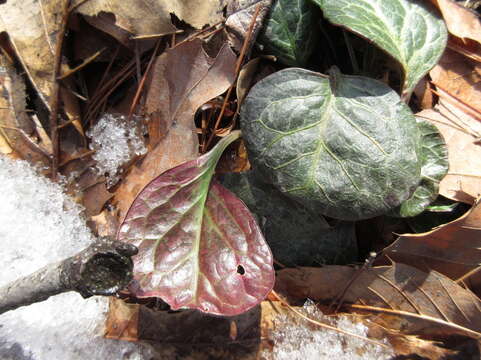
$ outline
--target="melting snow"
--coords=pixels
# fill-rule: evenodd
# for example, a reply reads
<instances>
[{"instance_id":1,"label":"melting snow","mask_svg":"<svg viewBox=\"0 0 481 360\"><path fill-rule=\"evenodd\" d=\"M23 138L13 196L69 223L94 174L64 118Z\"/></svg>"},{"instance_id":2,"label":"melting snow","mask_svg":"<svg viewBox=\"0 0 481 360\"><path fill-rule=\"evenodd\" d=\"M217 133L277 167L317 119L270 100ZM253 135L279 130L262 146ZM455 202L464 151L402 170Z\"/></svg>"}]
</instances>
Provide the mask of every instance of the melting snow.
<instances>
[{"instance_id":1,"label":"melting snow","mask_svg":"<svg viewBox=\"0 0 481 360\"><path fill-rule=\"evenodd\" d=\"M94 239L81 216L82 209L64 194L62 187L41 176L25 161L15 161L0 156L0 259L2 259L2 271L0 271L0 286L37 270L44 265L61 260L76 253L91 244ZM146 345L105 339L101 337L108 305L108 298L96 297L85 300L77 293L69 292L51 298L46 301L21 308L0 315L0 359L5 360L81 360L144 360L153 358L151 349Z\"/></svg>"},{"instance_id":2,"label":"melting snow","mask_svg":"<svg viewBox=\"0 0 481 360\"><path fill-rule=\"evenodd\" d=\"M354 337L346 335L311 324L297 315L291 313L278 315L274 320L274 327L269 337L273 342L273 352L263 352L261 359L266 360L334 360L374 360L392 359L395 354L392 350ZM354 323L346 315L335 320L322 314L311 302L307 302L304 307L304 313L311 318L360 336L367 337L368 328L363 323ZM380 341L387 345L389 343Z\"/></svg>"},{"instance_id":3,"label":"melting snow","mask_svg":"<svg viewBox=\"0 0 481 360\"><path fill-rule=\"evenodd\" d=\"M106 113L98 121L86 134L91 140L90 149L95 151L93 157L97 162L97 168L100 173L107 176L109 186L115 185L119 178L118 176L121 171L121 167L136 156L145 154L147 150L143 140L138 129L137 123L134 118L129 123L124 115L118 115L118 116Z\"/></svg>"}]
</instances>

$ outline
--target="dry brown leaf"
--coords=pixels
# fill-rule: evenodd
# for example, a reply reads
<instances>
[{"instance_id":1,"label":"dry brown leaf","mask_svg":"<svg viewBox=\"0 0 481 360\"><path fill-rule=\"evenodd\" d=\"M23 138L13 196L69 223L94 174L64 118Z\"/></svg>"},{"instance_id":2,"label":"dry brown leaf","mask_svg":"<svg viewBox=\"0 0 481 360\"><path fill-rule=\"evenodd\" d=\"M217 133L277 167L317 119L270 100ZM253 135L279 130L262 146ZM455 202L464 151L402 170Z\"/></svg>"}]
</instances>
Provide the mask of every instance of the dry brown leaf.
<instances>
[{"instance_id":1,"label":"dry brown leaf","mask_svg":"<svg viewBox=\"0 0 481 360\"><path fill-rule=\"evenodd\" d=\"M395 263L391 266L370 267L359 270L345 266L327 266L320 268L308 268L284 269L278 272L276 282L276 290L292 298L309 298L316 301L330 302L344 292L343 302L358 310L363 306L365 311L375 311L382 314L376 321L393 330L402 330L402 333L429 336L459 334L474 337L481 337L481 302L474 294L460 286L448 278L434 271L427 273L403 264Z\"/></svg>"},{"instance_id":2,"label":"dry brown leaf","mask_svg":"<svg viewBox=\"0 0 481 360\"><path fill-rule=\"evenodd\" d=\"M446 23L448 29L451 34L463 39L470 39L481 43L481 23L477 14L453 0L434 0L441 12Z\"/></svg>"},{"instance_id":3,"label":"dry brown leaf","mask_svg":"<svg viewBox=\"0 0 481 360\"><path fill-rule=\"evenodd\" d=\"M137 341L138 339L139 311L140 305L136 304L128 304L125 302L112 297L109 300L109 310L106 321L104 336L109 339L132 341Z\"/></svg>"},{"instance_id":4,"label":"dry brown leaf","mask_svg":"<svg viewBox=\"0 0 481 360\"><path fill-rule=\"evenodd\" d=\"M397 356L401 359L423 359L436 360L457 359L461 360L462 359L456 351L445 348L441 346L442 344L427 340L420 339L415 336L406 336L390 334L386 335Z\"/></svg>"},{"instance_id":5,"label":"dry brown leaf","mask_svg":"<svg viewBox=\"0 0 481 360\"><path fill-rule=\"evenodd\" d=\"M481 123L461 110L456 106L442 99L440 103L435 109L424 110L416 115L428 120L438 127L448 146L449 168L448 173L440 183L440 194L453 200L471 203L481 195L481 145L478 140L481 134Z\"/></svg>"},{"instance_id":6,"label":"dry brown leaf","mask_svg":"<svg viewBox=\"0 0 481 360\"><path fill-rule=\"evenodd\" d=\"M147 97L146 108L147 113L150 117L149 124L149 135L154 144L153 148L142 161L141 165L133 169L122 182L115 195L115 199L122 219L137 194L146 184L163 172L171 168L196 157L198 153L198 143L194 121L195 112L204 103L226 91L234 80L236 56L228 46L223 46L216 58L210 58L202 48L202 42L197 39L168 50L157 59L153 70L151 82Z\"/></svg>"},{"instance_id":7,"label":"dry brown leaf","mask_svg":"<svg viewBox=\"0 0 481 360\"><path fill-rule=\"evenodd\" d=\"M149 126L149 134L151 145L155 145L162 136L174 123L194 129L193 116L198 108L207 101L223 93L234 82L236 56L228 46L224 45L220 50L216 58L209 57L203 48L201 40L195 39L168 50L157 59L153 68L152 79L146 102L146 113L150 117Z\"/></svg>"},{"instance_id":8,"label":"dry brown leaf","mask_svg":"<svg viewBox=\"0 0 481 360\"><path fill-rule=\"evenodd\" d=\"M250 37L250 41L247 48L250 49L254 43L260 30L261 30L264 19L267 15L273 0L234 0L229 2L227 9L227 15L226 26L231 46L238 51L240 51L243 45L254 15L258 6L261 6L260 11L257 17Z\"/></svg>"},{"instance_id":9,"label":"dry brown leaf","mask_svg":"<svg viewBox=\"0 0 481 360\"><path fill-rule=\"evenodd\" d=\"M0 60L3 71L0 71L0 91L2 95L0 98L0 134L10 148L14 150L18 156L34 164L46 166L50 163L49 154L47 146L43 146L37 133L35 124L26 112L26 99L25 85L23 80L7 62L3 57Z\"/></svg>"},{"instance_id":10,"label":"dry brown leaf","mask_svg":"<svg viewBox=\"0 0 481 360\"><path fill-rule=\"evenodd\" d=\"M85 15L96 16L102 13L111 13L115 15L115 23L118 27L136 35L169 34L178 30L172 25L170 13L174 13L179 19L184 21L195 28L199 29L208 24L215 24L223 19L223 9L226 5L224 0L131 0L127 1L121 0L90 0L77 8L78 12ZM73 4L79 4L83 0L76 0Z\"/></svg>"},{"instance_id":11,"label":"dry brown leaf","mask_svg":"<svg viewBox=\"0 0 481 360\"><path fill-rule=\"evenodd\" d=\"M57 41L56 36L60 29L63 15L59 0L25 0L21 1L8 1L0 5L0 31L6 31L15 51L40 98L48 109L50 106L50 97L52 93L53 84L54 61ZM78 100L70 91L62 91L61 96L66 106L68 118L83 137L83 128L79 118ZM63 69L68 70L67 66L63 64Z\"/></svg>"},{"instance_id":12,"label":"dry brown leaf","mask_svg":"<svg viewBox=\"0 0 481 360\"><path fill-rule=\"evenodd\" d=\"M478 201L469 212L456 220L436 228L428 232L419 234L403 234L391 245L383 251L392 259L423 269L429 268L437 271L455 280L461 277L467 273L481 266L481 205Z\"/></svg>"},{"instance_id":13,"label":"dry brown leaf","mask_svg":"<svg viewBox=\"0 0 481 360\"><path fill-rule=\"evenodd\" d=\"M95 216L91 216L87 223L94 233L99 236L104 236L115 237L119 224L118 214L115 210L111 209L104 209L102 212Z\"/></svg>"},{"instance_id":14,"label":"dry brown leaf","mask_svg":"<svg viewBox=\"0 0 481 360\"><path fill-rule=\"evenodd\" d=\"M10 146L7 141L4 137L0 131L0 153L5 155L12 154L13 150Z\"/></svg>"},{"instance_id":15,"label":"dry brown leaf","mask_svg":"<svg viewBox=\"0 0 481 360\"><path fill-rule=\"evenodd\" d=\"M167 134L146 156L139 165L134 166L129 173L121 182L119 187L114 194L114 202L119 212L120 219L122 220L136 196L149 182L162 173L171 168L193 159L198 155L198 144L197 135L189 128L182 126L174 126L169 129Z\"/></svg>"},{"instance_id":16,"label":"dry brown leaf","mask_svg":"<svg viewBox=\"0 0 481 360\"><path fill-rule=\"evenodd\" d=\"M439 62L430 72L433 84L454 97L460 100L467 105L476 110L481 114L481 64L462 55L447 48Z\"/></svg>"},{"instance_id":17,"label":"dry brown leaf","mask_svg":"<svg viewBox=\"0 0 481 360\"><path fill-rule=\"evenodd\" d=\"M69 179L67 189L72 196L76 198L76 201L82 204L85 208L85 213L87 217L93 216L99 214L102 210L106 202L114 196L108 191L106 184L105 177L99 174L95 168L96 162L92 158L90 152L85 151L78 154L73 159L69 159L61 169L61 173Z\"/></svg>"},{"instance_id":18,"label":"dry brown leaf","mask_svg":"<svg viewBox=\"0 0 481 360\"><path fill-rule=\"evenodd\" d=\"M62 17L59 1L55 0L38 1L36 0L26 0L22 1L8 1L0 6L0 31L6 31L19 58L25 70L32 81L40 97L48 108L50 94L53 86L52 82L54 66L54 58L56 43L56 34L59 30Z\"/></svg>"}]
</instances>

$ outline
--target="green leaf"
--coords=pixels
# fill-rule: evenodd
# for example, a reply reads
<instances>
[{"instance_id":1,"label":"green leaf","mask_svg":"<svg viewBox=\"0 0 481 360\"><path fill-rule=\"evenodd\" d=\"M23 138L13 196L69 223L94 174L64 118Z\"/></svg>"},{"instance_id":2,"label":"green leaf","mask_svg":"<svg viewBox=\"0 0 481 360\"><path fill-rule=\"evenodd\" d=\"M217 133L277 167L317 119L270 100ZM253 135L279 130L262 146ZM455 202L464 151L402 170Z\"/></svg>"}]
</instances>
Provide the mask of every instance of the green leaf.
<instances>
[{"instance_id":1,"label":"green leaf","mask_svg":"<svg viewBox=\"0 0 481 360\"><path fill-rule=\"evenodd\" d=\"M408 96L422 77L438 62L446 46L447 40L447 30L443 20L436 14L436 10L425 1L399 0L313 0L322 10L325 17L334 24L342 26L370 40L400 62L404 72L403 95Z\"/></svg>"},{"instance_id":2,"label":"green leaf","mask_svg":"<svg viewBox=\"0 0 481 360\"><path fill-rule=\"evenodd\" d=\"M258 41L264 48L264 53L274 55L282 62L287 65L304 67L307 62L314 49L317 37L316 26L316 22L318 18L316 14L318 10L309 0L277 0L271 8L270 12Z\"/></svg>"},{"instance_id":3,"label":"green leaf","mask_svg":"<svg viewBox=\"0 0 481 360\"><path fill-rule=\"evenodd\" d=\"M422 144L420 156L422 164L421 173L421 181L418 187L410 198L401 204L398 208L394 209L390 215L404 217L412 217L421 213L437 198L439 189L439 184L448 171L448 158L447 147L443 137L435 126L426 120L417 116L417 122L422 136L421 143Z\"/></svg>"},{"instance_id":4,"label":"green leaf","mask_svg":"<svg viewBox=\"0 0 481 360\"><path fill-rule=\"evenodd\" d=\"M416 188L420 180L420 137L415 118L410 110L393 90L381 82L366 77L341 75L336 69L330 77L302 69L292 68L277 72L260 81L252 88L241 109L241 124L250 159L255 170L261 173L264 181L272 184L284 193L327 216L345 220L355 220L372 217L388 212L409 198Z\"/></svg>"},{"instance_id":5,"label":"green leaf","mask_svg":"<svg viewBox=\"0 0 481 360\"><path fill-rule=\"evenodd\" d=\"M224 138L207 154L169 170L155 179L142 190L133 203L120 227L117 239L136 245L140 251L134 258L134 280L129 290L137 297L159 297L169 304L172 309L189 308L220 315L235 315L246 311L261 302L273 287L274 275L272 255L255 220L243 203L225 188L211 180L218 160L226 146L240 136L238 130Z\"/></svg>"},{"instance_id":6,"label":"green leaf","mask_svg":"<svg viewBox=\"0 0 481 360\"><path fill-rule=\"evenodd\" d=\"M285 196L272 186L261 182L257 179L253 172L224 174L221 183L237 195L257 217L262 230L276 260L286 266L318 266L322 264L345 264L355 262L357 258L357 245L353 222L341 222L331 227L322 216L311 211L297 202Z\"/></svg>"}]
</instances>

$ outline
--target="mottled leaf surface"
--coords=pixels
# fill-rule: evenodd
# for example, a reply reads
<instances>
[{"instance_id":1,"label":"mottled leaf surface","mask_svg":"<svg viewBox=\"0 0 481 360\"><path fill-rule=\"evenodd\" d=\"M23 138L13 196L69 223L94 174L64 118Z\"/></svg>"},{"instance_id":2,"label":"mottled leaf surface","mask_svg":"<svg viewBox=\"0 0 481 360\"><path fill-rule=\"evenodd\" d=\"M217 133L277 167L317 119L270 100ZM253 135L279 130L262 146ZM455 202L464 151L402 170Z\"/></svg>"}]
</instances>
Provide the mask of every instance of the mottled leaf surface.
<instances>
[{"instance_id":1,"label":"mottled leaf surface","mask_svg":"<svg viewBox=\"0 0 481 360\"><path fill-rule=\"evenodd\" d=\"M404 70L404 81L403 92L410 94L420 79L437 63L443 52L447 41L447 30L443 20L436 14L436 10L425 1L399 0L314 0L321 8L325 17L331 22L344 27L370 40L400 62Z\"/></svg>"},{"instance_id":2,"label":"mottled leaf surface","mask_svg":"<svg viewBox=\"0 0 481 360\"><path fill-rule=\"evenodd\" d=\"M352 263L357 260L357 246L354 226L352 222L341 221L337 224L331 227L322 216L311 211L297 202L285 196L271 185L260 182L252 171L243 173L233 173L222 175L221 183L237 195L257 217L263 233L271 249L276 260L286 266L318 266L322 264L343 264Z\"/></svg>"},{"instance_id":3,"label":"mottled leaf surface","mask_svg":"<svg viewBox=\"0 0 481 360\"><path fill-rule=\"evenodd\" d=\"M264 52L268 54L274 55L282 62L287 65L303 67L314 49L316 37L316 22L318 18L315 6L308 0L277 0L273 4L267 19L266 19L263 31L259 37L259 41L264 47Z\"/></svg>"},{"instance_id":4,"label":"mottled leaf surface","mask_svg":"<svg viewBox=\"0 0 481 360\"><path fill-rule=\"evenodd\" d=\"M143 189L134 202L120 228L118 236L120 240L135 244L139 249L139 254L134 259L134 281L131 291L138 297L160 297L174 309L191 308L218 315L234 315L246 311L263 300L273 286L274 276L271 253L253 217L243 203L230 192L217 183L210 184L215 166L225 147L240 135L237 131L222 140L211 152L196 159L169 170L158 177Z\"/></svg>"},{"instance_id":5,"label":"mottled leaf surface","mask_svg":"<svg viewBox=\"0 0 481 360\"><path fill-rule=\"evenodd\" d=\"M438 131L436 126L421 118L417 118L417 122L422 136L421 143L421 159L422 163L421 174L421 182L411 197L393 211L393 215L404 217L412 217L417 215L424 211L428 205L437 198L439 190L439 184L448 171L448 161L447 146L442 136Z\"/></svg>"},{"instance_id":6,"label":"mottled leaf surface","mask_svg":"<svg viewBox=\"0 0 481 360\"><path fill-rule=\"evenodd\" d=\"M265 182L271 183L284 193L327 216L347 220L355 220L372 217L388 212L409 198L419 183L421 166L419 158L420 134L413 114L394 91L382 83L365 77L340 75L336 70L330 78L314 72L293 68L278 72L257 83L249 93L241 110L241 124L250 159L255 170L261 173Z\"/></svg>"}]
</instances>

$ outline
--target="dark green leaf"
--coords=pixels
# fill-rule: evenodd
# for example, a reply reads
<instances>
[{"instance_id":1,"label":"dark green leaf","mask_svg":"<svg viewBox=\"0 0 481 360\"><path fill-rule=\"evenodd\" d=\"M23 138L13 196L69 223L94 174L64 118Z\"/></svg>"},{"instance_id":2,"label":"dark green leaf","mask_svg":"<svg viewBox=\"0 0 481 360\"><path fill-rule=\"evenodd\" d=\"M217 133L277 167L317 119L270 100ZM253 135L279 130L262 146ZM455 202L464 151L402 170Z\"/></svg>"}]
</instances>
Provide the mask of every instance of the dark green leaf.
<instances>
[{"instance_id":1,"label":"dark green leaf","mask_svg":"<svg viewBox=\"0 0 481 360\"><path fill-rule=\"evenodd\" d=\"M133 203L120 227L118 239L138 246L139 254L134 257L134 280L130 289L136 297L159 297L169 304L172 309L191 308L214 314L230 316L244 312L262 301L272 288L274 280L272 255L255 220L243 203L230 192L219 184L211 182L215 167L224 149L239 136L239 132L233 132L218 143L209 153L167 171L155 179L142 190Z\"/></svg>"},{"instance_id":2,"label":"dark green leaf","mask_svg":"<svg viewBox=\"0 0 481 360\"><path fill-rule=\"evenodd\" d=\"M321 8L325 17L334 24L342 26L372 41L400 62L405 72L403 90L404 94L410 94L420 79L437 63L443 52L447 41L447 30L443 20L437 15L435 9L426 1L396 0L314 0Z\"/></svg>"},{"instance_id":3,"label":"dark green leaf","mask_svg":"<svg viewBox=\"0 0 481 360\"><path fill-rule=\"evenodd\" d=\"M417 122L422 136L421 143L421 159L422 163L421 174L421 181L418 187L410 198L401 204L398 208L394 209L390 215L404 217L413 217L423 212L429 204L435 200L438 196L439 184L442 179L446 174L448 170L448 160L447 147L445 142L435 125L417 116Z\"/></svg>"},{"instance_id":4,"label":"dark green leaf","mask_svg":"<svg viewBox=\"0 0 481 360\"><path fill-rule=\"evenodd\" d=\"M268 54L274 55L282 62L287 65L304 67L314 48L317 33L316 22L318 18L317 13L318 9L308 0L276 0L272 6L268 17L265 23L263 31L259 37L259 41L264 47L264 52Z\"/></svg>"},{"instance_id":5,"label":"dark green leaf","mask_svg":"<svg viewBox=\"0 0 481 360\"><path fill-rule=\"evenodd\" d=\"M421 166L419 158L420 137L415 118L410 110L393 90L381 82L363 77L342 75L334 71L330 78L314 72L294 68L284 70L271 75L256 84L249 93L241 110L241 124L249 155L255 169L261 173L265 181L274 185L282 192L327 216L347 220L355 220L372 217L388 212L409 198L419 183Z\"/></svg>"},{"instance_id":6,"label":"dark green leaf","mask_svg":"<svg viewBox=\"0 0 481 360\"><path fill-rule=\"evenodd\" d=\"M357 246L353 222L340 222L333 227L328 224L322 216L311 211L297 202L283 195L271 185L262 183L257 179L251 171L247 173L234 173L223 175L222 184L237 195L257 217L262 230L276 260L286 266L313 266L323 264L343 264L355 262L357 258Z\"/></svg>"}]
</instances>

